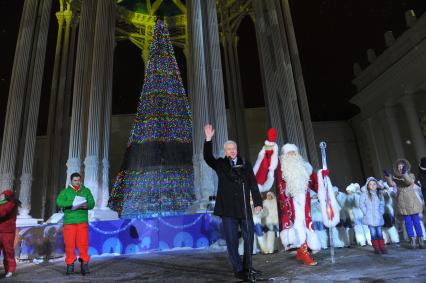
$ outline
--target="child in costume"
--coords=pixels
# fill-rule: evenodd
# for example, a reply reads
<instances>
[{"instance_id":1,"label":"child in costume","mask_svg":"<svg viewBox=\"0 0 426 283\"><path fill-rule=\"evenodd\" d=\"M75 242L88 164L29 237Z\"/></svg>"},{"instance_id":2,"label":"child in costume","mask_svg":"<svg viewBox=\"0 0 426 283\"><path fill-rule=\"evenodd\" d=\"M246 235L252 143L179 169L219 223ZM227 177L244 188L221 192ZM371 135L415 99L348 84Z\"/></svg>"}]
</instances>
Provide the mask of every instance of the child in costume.
<instances>
[{"instance_id":1,"label":"child in costume","mask_svg":"<svg viewBox=\"0 0 426 283\"><path fill-rule=\"evenodd\" d=\"M361 189L358 183L351 183L346 189L348 195L347 198L346 203L348 207L348 211L351 221L353 228L356 243L360 246L364 246L367 244L371 245L371 241L370 232L367 226L362 223L363 214L359 206L359 202L361 191Z\"/></svg>"},{"instance_id":2,"label":"child in costume","mask_svg":"<svg viewBox=\"0 0 426 283\"><path fill-rule=\"evenodd\" d=\"M278 210L276 198L272 192L267 192L266 198L263 202L263 207L266 212L266 216L264 218L264 224L267 228L266 239L266 253L270 254L274 253L276 244L276 239L279 232Z\"/></svg>"},{"instance_id":3,"label":"child in costume","mask_svg":"<svg viewBox=\"0 0 426 283\"><path fill-rule=\"evenodd\" d=\"M359 204L364 216L362 221L364 225L368 225L370 232L372 245L376 254L387 253L384 242L382 231L382 226L384 225L384 221L383 217L385 208L385 204L384 199L382 192L378 190L377 180L373 177L369 177L366 182L365 187L360 197Z\"/></svg>"}]
</instances>

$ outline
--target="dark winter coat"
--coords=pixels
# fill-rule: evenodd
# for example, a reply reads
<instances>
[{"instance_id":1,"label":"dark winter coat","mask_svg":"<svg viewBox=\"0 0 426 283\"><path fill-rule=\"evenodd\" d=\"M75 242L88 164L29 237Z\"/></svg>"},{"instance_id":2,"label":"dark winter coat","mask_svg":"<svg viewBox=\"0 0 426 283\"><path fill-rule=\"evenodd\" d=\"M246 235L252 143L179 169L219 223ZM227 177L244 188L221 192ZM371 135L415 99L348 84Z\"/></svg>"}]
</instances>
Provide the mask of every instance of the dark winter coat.
<instances>
[{"instance_id":1,"label":"dark winter coat","mask_svg":"<svg viewBox=\"0 0 426 283\"><path fill-rule=\"evenodd\" d=\"M424 198L426 198L426 157L423 157L422 159L421 157L421 161L419 165L419 170L418 179L420 183L422 193Z\"/></svg>"},{"instance_id":2,"label":"dark winter coat","mask_svg":"<svg viewBox=\"0 0 426 283\"><path fill-rule=\"evenodd\" d=\"M15 233L16 229L16 220L18 208L16 203L12 201L3 201L1 202L0 203L0 233Z\"/></svg>"},{"instance_id":3,"label":"dark winter coat","mask_svg":"<svg viewBox=\"0 0 426 283\"><path fill-rule=\"evenodd\" d=\"M243 183L246 194L246 209L248 218L251 219L252 215L250 204L250 191L252 195L254 207L262 206L262 200L253 171L252 166L247 162L238 157L237 165L242 166L239 168L233 168L229 159L227 158L214 158L212 148L212 142L207 140L204 144L204 158L206 162L216 173L218 177L218 187L215 206L214 210L214 214L218 216L241 218L245 216L243 208L244 207L243 190Z\"/></svg>"}]
</instances>

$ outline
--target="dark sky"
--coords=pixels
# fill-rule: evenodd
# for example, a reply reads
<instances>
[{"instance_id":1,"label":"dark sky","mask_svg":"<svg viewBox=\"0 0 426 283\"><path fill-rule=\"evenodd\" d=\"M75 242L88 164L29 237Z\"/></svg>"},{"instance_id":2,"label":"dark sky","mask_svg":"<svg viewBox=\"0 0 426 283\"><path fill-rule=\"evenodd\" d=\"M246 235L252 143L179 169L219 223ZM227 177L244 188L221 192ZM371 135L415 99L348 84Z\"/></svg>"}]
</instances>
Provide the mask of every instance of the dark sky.
<instances>
[{"instance_id":1,"label":"dark sky","mask_svg":"<svg viewBox=\"0 0 426 283\"><path fill-rule=\"evenodd\" d=\"M345 120L358 113L357 108L347 102L356 92L351 83L353 78L352 69L353 62L360 62L362 67L367 66L366 50L373 47L379 55L385 48L383 34L388 30L393 30L396 38L406 29L404 15L406 10L413 9L419 18L426 9L426 0L291 0L291 6L296 34L312 118L314 121L337 120ZM134 113L143 81L143 63L138 49L128 41L122 41L117 44L114 62L114 81L113 114ZM2 136L10 78L12 69L14 52L23 0L0 0L0 137ZM239 56L243 88L246 107L264 106L254 26L251 20L247 19L242 22L239 32L240 40ZM51 25L46 66L46 81L50 80L53 62L56 33L54 20ZM43 87L41 111L39 126L39 134L44 134L47 122L49 87L45 82ZM181 69L186 86L185 61L181 50L176 50L178 63Z\"/></svg>"}]
</instances>

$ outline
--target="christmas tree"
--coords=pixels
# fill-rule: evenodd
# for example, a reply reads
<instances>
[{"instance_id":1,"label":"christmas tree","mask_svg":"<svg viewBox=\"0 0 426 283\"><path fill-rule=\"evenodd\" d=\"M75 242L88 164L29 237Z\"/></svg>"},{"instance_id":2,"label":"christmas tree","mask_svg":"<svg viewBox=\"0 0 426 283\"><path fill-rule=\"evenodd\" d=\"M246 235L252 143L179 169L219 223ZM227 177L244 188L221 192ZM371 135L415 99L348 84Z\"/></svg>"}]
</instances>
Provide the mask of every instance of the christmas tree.
<instances>
[{"instance_id":1,"label":"christmas tree","mask_svg":"<svg viewBox=\"0 0 426 283\"><path fill-rule=\"evenodd\" d=\"M119 213L122 218L130 218L160 216L181 214L185 211L195 198L193 190L192 141L192 126L190 109L183 85L166 24L158 20L155 26L153 40L145 73L145 80L140 98L136 116L130 136L121 169L116 178L109 200L109 207Z\"/></svg>"}]
</instances>

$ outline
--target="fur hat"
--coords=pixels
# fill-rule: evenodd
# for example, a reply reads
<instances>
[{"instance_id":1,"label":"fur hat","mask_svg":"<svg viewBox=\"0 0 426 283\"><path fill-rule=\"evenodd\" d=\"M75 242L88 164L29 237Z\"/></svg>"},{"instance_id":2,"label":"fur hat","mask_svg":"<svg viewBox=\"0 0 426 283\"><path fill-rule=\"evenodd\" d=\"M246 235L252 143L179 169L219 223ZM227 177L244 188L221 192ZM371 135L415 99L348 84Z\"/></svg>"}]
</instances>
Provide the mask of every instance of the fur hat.
<instances>
[{"instance_id":1,"label":"fur hat","mask_svg":"<svg viewBox=\"0 0 426 283\"><path fill-rule=\"evenodd\" d=\"M426 157L422 157L419 165L419 169L423 171L426 171Z\"/></svg>"},{"instance_id":2,"label":"fur hat","mask_svg":"<svg viewBox=\"0 0 426 283\"><path fill-rule=\"evenodd\" d=\"M368 177L364 186L362 188L361 186L361 191L364 192L368 191L368 184L372 181L376 182L377 186L378 184L378 180L374 177ZM378 189L379 189L378 185L377 188Z\"/></svg>"},{"instance_id":3,"label":"fur hat","mask_svg":"<svg viewBox=\"0 0 426 283\"><path fill-rule=\"evenodd\" d=\"M351 183L351 184L347 186L346 191L349 192L354 193L360 190L360 185L357 183Z\"/></svg>"},{"instance_id":4,"label":"fur hat","mask_svg":"<svg viewBox=\"0 0 426 283\"><path fill-rule=\"evenodd\" d=\"M274 193L270 191L269 190L266 194L266 196L271 195L272 195L272 198L275 199L276 198Z\"/></svg>"},{"instance_id":5,"label":"fur hat","mask_svg":"<svg viewBox=\"0 0 426 283\"><path fill-rule=\"evenodd\" d=\"M409 161L407 159L401 158L396 160L393 167L395 177L396 176L401 176L400 172L399 174L398 165L400 164L404 164L406 167L407 172L409 173L411 169L411 165Z\"/></svg>"},{"instance_id":6,"label":"fur hat","mask_svg":"<svg viewBox=\"0 0 426 283\"><path fill-rule=\"evenodd\" d=\"M288 153L292 151L297 152L295 153L299 153L298 147L294 144L286 143L288 144L285 144L282 148L282 154L286 155Z\"/></svg>"}]
</instances>

